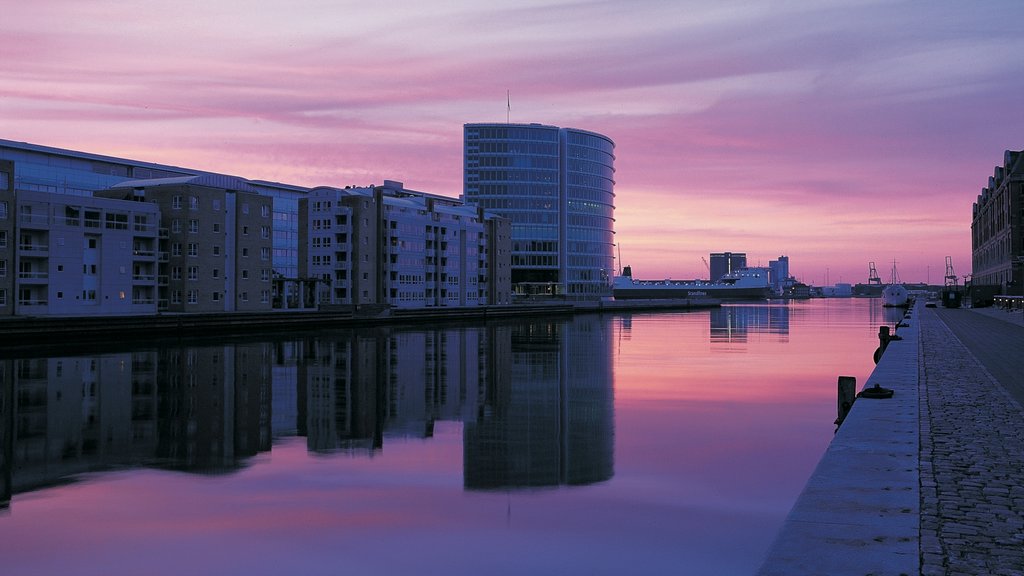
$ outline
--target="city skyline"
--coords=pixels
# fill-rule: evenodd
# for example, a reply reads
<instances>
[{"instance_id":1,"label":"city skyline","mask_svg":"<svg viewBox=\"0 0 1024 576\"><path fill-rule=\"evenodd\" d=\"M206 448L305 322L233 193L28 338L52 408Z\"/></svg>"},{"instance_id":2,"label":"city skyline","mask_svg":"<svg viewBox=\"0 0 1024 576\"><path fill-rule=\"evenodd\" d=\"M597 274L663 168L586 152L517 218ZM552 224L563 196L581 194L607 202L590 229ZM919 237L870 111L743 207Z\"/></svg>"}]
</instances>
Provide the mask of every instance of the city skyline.
<instances>
[{"instance_id":1,"label":"city skyline","mask_svg":"<svg viewBox=\"0 0 1024 576\"><path fill-rule=\"evenodd\" d=\"M702 258L713 252L746 252L750 266L788 255L793 275L807 283L866 282L869 261L886 281L894 259L904 281L942 283L946 255L960 277L970 272L970 206L1007 149L1023 149L1024 113L1016 103L1024 86L1023 41L1013 27L1024 7L1012 2L927 4L857 1L750 5L742 2L524 3L479 6L454 0L426 5L399 3L388 9L331 3L262 2L259 11L234 2L189 6L157 1L136 4L130 14L103 1L28 3L6 6L1 29L0 138L309 186L368 185L398 176L415 189L456 197L462 193L462 125L474 122L537 122L600 132L616 141L616 242L623 261L641 278L706 276Z\"/></svg>"}]
</instances>

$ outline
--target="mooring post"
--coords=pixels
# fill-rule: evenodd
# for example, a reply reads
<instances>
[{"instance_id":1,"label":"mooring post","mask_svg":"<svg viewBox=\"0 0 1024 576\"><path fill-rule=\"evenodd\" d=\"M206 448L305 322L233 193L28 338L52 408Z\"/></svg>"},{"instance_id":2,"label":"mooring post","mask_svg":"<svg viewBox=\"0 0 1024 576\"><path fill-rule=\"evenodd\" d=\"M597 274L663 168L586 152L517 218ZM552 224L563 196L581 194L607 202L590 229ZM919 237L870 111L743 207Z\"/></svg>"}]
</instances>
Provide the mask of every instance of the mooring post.
<instances>
[{"instance_id":1,"label":"mooring post","mask_svg":"<svg viewBox=\"0 0 1024 576\"><path fill-rule=\"evenodd\" d=\"M856 378L849 376L838 376L838 414L835 425L840 426L851 409L856 397Z\"/></svg>"}]
</instances>

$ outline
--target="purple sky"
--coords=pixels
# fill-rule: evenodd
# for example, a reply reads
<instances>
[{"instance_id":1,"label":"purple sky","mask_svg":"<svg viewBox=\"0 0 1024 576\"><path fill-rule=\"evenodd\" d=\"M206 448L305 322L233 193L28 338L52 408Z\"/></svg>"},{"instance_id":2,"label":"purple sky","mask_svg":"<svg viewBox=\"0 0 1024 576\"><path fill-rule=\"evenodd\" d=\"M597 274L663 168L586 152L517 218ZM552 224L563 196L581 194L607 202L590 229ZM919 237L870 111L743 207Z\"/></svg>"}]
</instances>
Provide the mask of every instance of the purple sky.
<instances>
[{"instance_id":1,"label":"purple sky","mask_svg":"<svg viewBox=\"0 0 1024 576\"><path fill-rule=\"evenodd\" d=\"M0 26L0 138L192 167L303 185L365 185L395 178L413 189L454 196L461 193L462 123L506 120L506 90L511 91L511 120L582 128L606 134L616 141L616 230L623 261L643 278L706 276L701 257L715 251L745 251L752 265L789 254L792 274L809 283L864 282L872 260L885 280L895 259L903 280L941 283L947 254L960 275L970 273L970 206L1007 149L1024 149L1024 37L1020 33L1024 4L1017 1L670 1L476 2L460 1L371 3L281 0L256 1L6 2Z\"/></svg>"}]
</instances>

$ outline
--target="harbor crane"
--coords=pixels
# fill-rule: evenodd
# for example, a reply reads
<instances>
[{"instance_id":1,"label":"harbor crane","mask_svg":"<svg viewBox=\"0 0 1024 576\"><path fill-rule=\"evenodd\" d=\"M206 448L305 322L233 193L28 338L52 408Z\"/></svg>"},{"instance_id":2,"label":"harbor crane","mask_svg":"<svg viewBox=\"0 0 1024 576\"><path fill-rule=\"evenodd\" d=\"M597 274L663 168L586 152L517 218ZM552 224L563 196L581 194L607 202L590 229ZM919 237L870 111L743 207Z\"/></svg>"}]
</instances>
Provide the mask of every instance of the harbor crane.
<instances>
[{"instance_id":1,"label":"harbor crane","mask_svg":"<svg viewBox=\"0 0 1024 576\"><path fill-rule=\"evenodd\" d=\"M874 261L869 262L869 273L868 284L881 286L881 279L878 274L876 268Z\"/></svg>"},{"instance_id":2,"label":"harbor crane","mask_svg":"<svg viewBox=\"0 0 1024 576\"><path fill-rule=\"evenodd\" d=\"M951 259L951 256L946 256L945 260L946 264L945 280L944 285L946 288L950 288L957 289L957 276L954 271Z\"/></svg>"}]
</instances>

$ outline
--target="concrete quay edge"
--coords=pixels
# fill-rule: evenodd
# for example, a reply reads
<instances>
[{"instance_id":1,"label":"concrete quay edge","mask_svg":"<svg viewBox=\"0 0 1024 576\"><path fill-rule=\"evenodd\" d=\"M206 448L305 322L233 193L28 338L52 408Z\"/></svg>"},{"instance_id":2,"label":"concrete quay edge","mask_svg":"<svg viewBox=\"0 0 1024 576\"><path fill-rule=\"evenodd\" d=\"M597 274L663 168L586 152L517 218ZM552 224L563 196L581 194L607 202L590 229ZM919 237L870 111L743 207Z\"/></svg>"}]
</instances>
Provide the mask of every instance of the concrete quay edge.
<instances>
[{"instance_id":1,"label":"concrete quay edge","mask_svg":"<svg viewBox=\"0 0 1024 576\"><path fill-rule=\"evenodd\" d=\"M916 575L920 573L919 390L920 328L915 319L921 309L912 309L896 333L903 339L891 342L862 388L870 388L876 384L895 391L890 399L858 398L792 508L757 574L761 576L823 574L834 576L855 575Z\"/></svg>"},{"instance_id":2,"label":"concrete quay edge","mask_svg":"<svg viewBox=\"0 0 1024 576\"><path fill-rule=\"evenodd\" d=\"M13 317L0 319L0 344L7 347L51 345L88 342L94 343L157 338L249 336L315 329L342 329L370 326L478 321L595 313L684 311L718 307L722 301L715 299L678 299L670 300L582 301L543 301L504 305L381 309L372 307L362 310L351 307L319 310L278 310L262 312L182 313L163 313L151 315L97 316L61 316Z\"/></svg>"}]
</instances>

